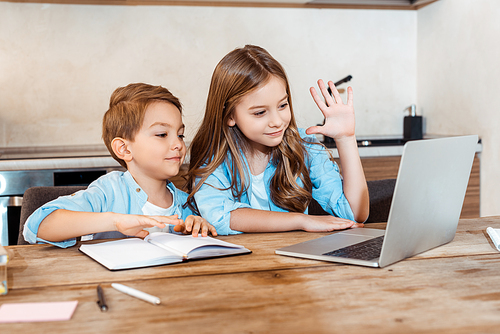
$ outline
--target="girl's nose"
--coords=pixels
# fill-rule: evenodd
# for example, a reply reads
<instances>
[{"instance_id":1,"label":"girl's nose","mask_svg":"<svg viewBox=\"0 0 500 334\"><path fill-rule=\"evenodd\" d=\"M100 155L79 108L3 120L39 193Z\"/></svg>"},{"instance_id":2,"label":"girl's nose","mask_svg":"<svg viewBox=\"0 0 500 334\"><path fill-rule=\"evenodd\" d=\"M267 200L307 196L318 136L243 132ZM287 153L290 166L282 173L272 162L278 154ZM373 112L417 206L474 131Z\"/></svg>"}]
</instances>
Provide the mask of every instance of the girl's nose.
<instances>
[{"instance_id":1,"label":"girl's nose","mask_svg":"<svg viewBox=\"0 0 500 334\"><path fill-rule=\"evenodd\" d=\"M270 115L270 120L269 125L272 127L280 127L282 123L282 120L278 111L274 110Z\"/></svg>"}]
</instances>

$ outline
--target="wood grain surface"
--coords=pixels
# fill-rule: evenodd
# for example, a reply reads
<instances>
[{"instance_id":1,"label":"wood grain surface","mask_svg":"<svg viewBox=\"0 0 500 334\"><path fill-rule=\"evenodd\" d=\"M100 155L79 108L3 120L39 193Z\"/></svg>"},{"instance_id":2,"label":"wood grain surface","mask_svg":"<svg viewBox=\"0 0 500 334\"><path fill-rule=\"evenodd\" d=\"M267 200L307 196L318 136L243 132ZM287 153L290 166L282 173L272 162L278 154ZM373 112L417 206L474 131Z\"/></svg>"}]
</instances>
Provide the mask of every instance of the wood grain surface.
<instances>
[{"instance_id":1,"label":"wood grain surface","mask_svg":"<svg viewBox=\"0 0 500 334\"><path fill-rule=\"evenodd\" d=\"M7 247L11 260L8 267L9 294L0 297L0 303L61 301L78 300L79 304L71 321L60 322L0 324L0 333L48 332L89 333L149 332L182 333L433 333L497 333L500 325L500 254L494 247L484 231L489 225L500 229L500 216L461 220L454 240L450 243L381 269L338 264L274 255L276 248L319 237L326 234L299 232L251 234L221 237L225 240L243 245L252 250L252 254L148 268L111 272L81 253L76 248L62 249L47 245L13 246ZM160 297L163 304L155 306L123 294L110 287L111 282L119 282ZM109 312L101 313L96 304L96 285L101 283L108 301ZM370 227L383 228L385 224L375 224Z\"/></svg>"}]
</instances>

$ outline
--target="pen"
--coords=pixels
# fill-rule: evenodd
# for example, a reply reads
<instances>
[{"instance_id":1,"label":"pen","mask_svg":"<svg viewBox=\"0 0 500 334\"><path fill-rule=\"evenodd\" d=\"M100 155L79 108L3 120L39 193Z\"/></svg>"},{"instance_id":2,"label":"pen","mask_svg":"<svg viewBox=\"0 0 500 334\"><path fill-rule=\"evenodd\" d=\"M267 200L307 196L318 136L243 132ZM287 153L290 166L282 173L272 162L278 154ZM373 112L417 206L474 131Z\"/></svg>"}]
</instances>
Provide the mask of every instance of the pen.
<instances>
[{"instance_id":1,"label":"pen","mask_svg":"<svg viewBox=\"0 0 500 334\"><path fill-rule=\"evenodd\" d=\"M112 283L111 286L115 289L121 292L142 300L146 301L155 305L159 305L161 302L159 298L143 292L124 285L117 283Z\"/></svg>"},{"instance_id":2,"label":"pen","mask_svg":"<svg viewBox=\"0 0 500 334\"><path fill-rule=\"evenodd\" d=\"M99 307L102 312L106 312L108 309L108 307L106 303L102 287L99 284L97 287L97 291L98 299L97 303Z\"/></svg>"}]
</instances>

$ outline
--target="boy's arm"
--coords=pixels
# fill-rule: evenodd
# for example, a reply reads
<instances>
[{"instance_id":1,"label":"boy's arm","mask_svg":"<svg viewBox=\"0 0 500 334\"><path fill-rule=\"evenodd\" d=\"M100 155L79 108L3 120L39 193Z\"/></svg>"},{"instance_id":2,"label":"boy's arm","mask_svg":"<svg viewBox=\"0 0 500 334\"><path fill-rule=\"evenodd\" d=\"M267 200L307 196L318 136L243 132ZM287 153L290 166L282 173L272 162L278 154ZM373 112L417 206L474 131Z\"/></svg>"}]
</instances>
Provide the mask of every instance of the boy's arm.
<instances>
[{"instance_id":1,"label":"boy's arm","mask_svg":"<svg viewBox=\"0 0 500 334\"><path fill-rule=\"evenodd\" d=\"M348 87L348 99L347 104L343 104L340 96L332 81L328 83L332 91L333 97L329 95L326 87L323 81L319 79L318 84L326 103L324 103L314 88L310 90L312 97L326 118L324 126L318 126L307 128L307 134L320 133L335 139L339 155L341 168L343 177L343 183L344 193L351 207L356 221L364 221L368 218L369 210L369 197L368 190L363 170L360 159L355 136L355 123L352 88Z\"/></svg>"},{"instance_id":2,"label":"boy's arm","mask_svg":"<svg viewBox=\"0 0 500 334\"><path fill-rule=\"evenodd\" d=\"M110 231L118 231L126 235L141 237L142 238L148 235L148 232L143 230L144 228L155 227L164 228L166 223L176 225L182 222L176 215L168 217L154 216L154 218L147 216L140 215L122 214L107 212L98 213L94 212L81 212L58 209L47 216L41 223L38 230L38 237L47 241L58 242L89 234Z\"/></svg>"}]
</instances>

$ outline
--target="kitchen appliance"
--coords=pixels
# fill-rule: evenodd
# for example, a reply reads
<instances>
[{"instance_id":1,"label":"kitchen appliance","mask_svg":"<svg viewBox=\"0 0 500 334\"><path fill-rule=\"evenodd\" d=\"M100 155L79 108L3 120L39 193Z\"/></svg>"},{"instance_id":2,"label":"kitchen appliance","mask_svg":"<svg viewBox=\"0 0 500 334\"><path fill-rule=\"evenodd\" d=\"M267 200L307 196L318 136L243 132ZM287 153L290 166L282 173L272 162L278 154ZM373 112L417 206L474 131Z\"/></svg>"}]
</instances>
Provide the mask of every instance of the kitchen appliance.
<instances>
[{"instance_id":1,"label":"kitchen appliance","mask_svg":"<svg viewBox=\"0 0 500 334\"><path fill-rule=\"evenodd\" d=\"M350 81L353 78L351 77L353 76L349 75L344 78L334 83L335 88L336 87L343 83ZM327 88L329 94L332 95L332 92L330 87Z\"/></svg>"},{"instance_id":2,"label":"kitchen appliance","mask_svg":"<svg viewBox=\"0 0 500 334\"><path fill-rule=\"evenodd\" d=\"M403 138L409 140L422 139L423 135L422 126L423 121L422 116L416 116L416 105L412 104L403 111L409 111L409 115L404 117Z\"/></svg>"},{"instance_id":3,"label":"kitchen appliance","mask_svg":"<svg viewBox=\"0 0 500 334\"><path fill-rule=\"evenodd\" d=\"M54 186L87 185L102 175L114 170L124 170L111 156L104 145L83 145L81 146L65 146L17 148L0 148L0 244L5 246L17 244L19 229L20 214L23 194L28 188L36 186Z\"/></svg>"},{"instance_id":4,"label":"kitchen appliance","mask_svg":"<svg viewBox=\"0 0 500 334\"><path fill-rule=\"evenodd\" d=\"M335 88L336 87L342 84L351 80L352 79L352 75L349 75L344 78L334 83ZM323 136L323 143L326 144L330 144L334 143L334 139L330 137L326 136ZM328 93L332 96L332 91L330 87L327 88Z\"/></svg>"}]
</instances>

